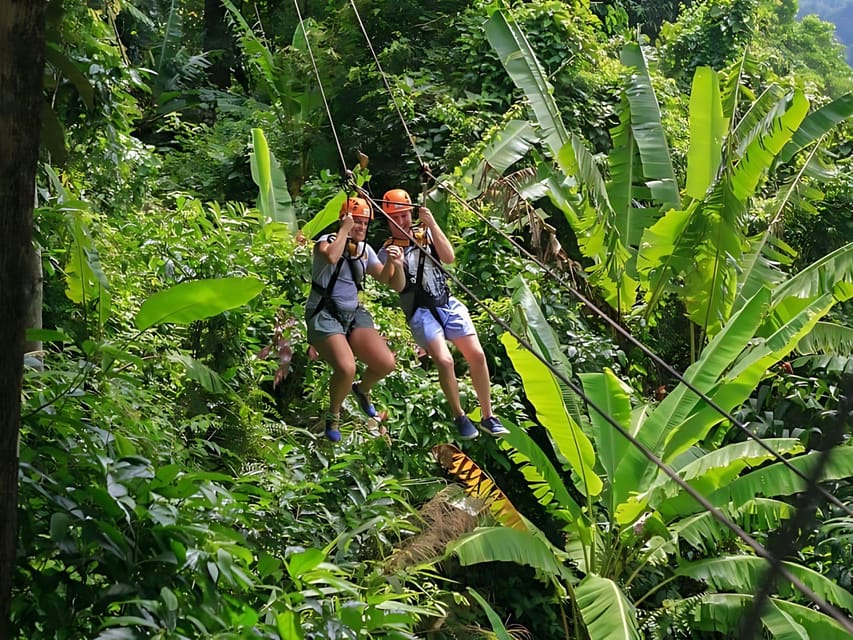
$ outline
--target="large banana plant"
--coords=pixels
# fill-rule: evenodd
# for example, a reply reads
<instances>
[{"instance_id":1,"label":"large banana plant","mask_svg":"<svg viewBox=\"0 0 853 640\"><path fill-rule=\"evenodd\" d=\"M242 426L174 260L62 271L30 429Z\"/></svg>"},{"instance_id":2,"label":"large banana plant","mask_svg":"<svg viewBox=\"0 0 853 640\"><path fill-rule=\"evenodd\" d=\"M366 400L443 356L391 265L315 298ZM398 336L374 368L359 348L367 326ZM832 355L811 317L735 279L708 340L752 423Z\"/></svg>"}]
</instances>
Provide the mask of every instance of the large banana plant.
<instances>
[{"instance_id":1,"label":"large banana plant","mask_svg":"<svg viewBox=\"0 0 853 640\"><path fill-rule=\"evenodd\" d=\"M783 268L793 257L791 248L774 235L775 224L788 206L805 206L821 194L807 181L828 176L811 157L825 135L853 114L853 96L845 96L810 114L811 105L801 90L786 93L773 85L750 103L745 90L748 56L732 70L719 74L706 67L697 68L690 97L689 116L690 143L685 184L680 190L675 177L658 104L642 49L633 43L623 48L622 61L628 71L619 111L621 121L611 132L613 147L603 172L582 140L565 128L547 77L522 31L500 11L494 12L486 26L487 37L516 85L523 91L532 114L531 122L554 163L538 169L553 204L562 211L576 234L581 252L590 260L589 275L608 303L624 315L641 299L640 311L651 321L656 307L673 294L682 301L692 322L710 339L762 284L783 279ZM804 149L811 153L792 178L782 182L777 193L764 191L769 176L780 167L793 161ZM834 256L839 271L849 283L853 246ZM764 220L764 232L749 236L749 220ZM763 212L754 204L760 194L770 209Z\"/></svg>"},{"instance_id":2,"label":"large banana plant","mask_svg":"<svg viewBox=\"0 0 853 640\"><path fill-rule=\"evenodd\" d=\"M548 325L527 285L520 278L515 282L513 326L537 352L536 357L507 332L501 338L522 381L526 395L549 437L556 457L549 457L522 429L514 426L500 444L522 472L533 495L563 527L567 542L562 550L543 544L541 535L529 527L481 527L451 547L464 564L500 560L533 566L559 584L556 597L570 601L577 614L575 622L593 639L641 638L643 622L659 614L654 596L660 588L677 581L695 580L706 586L699 596L666 605L687 608L693 631L712 630L732 636L760 588L767 563L699 505L685 489L635 448L613 424L630 434L678 474L676 475L749 533L765 534L778 528L793 512L785 498L805 490L804 477L818 454L805 452L799 440L788 438L767 440L764 447L750 440L707 451L702 440L724 418L683 383L658 404L648 405L611 371L580 374L584 394L598 410L583 411L567 381L573 376ZM726 411L733 411L753 390L769 366L785 357L837 299L831 293L804 298L777 295L762 287L724 326L685 375L688 381ZM782 584L775 589L760 621L771 637L848 637L848 631L832 617L809 608L807 600ZM829 603L853 614L853 595L798 563L787 562L784 569ZM853 447L838 447L819 480L823 481L853 478ZM807 274L787 287L788 293L807 289ZM692 547L689 560L681 552Z\"/></svg>"}]
</instances>

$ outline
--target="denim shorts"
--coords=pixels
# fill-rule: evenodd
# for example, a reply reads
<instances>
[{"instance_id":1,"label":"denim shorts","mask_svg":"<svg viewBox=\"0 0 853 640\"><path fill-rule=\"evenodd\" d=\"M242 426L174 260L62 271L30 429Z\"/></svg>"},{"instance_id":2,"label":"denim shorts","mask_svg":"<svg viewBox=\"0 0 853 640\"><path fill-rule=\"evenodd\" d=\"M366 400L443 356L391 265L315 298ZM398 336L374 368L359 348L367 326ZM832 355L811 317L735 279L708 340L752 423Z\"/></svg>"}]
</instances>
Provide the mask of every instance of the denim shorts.
<instances>
[{"instance_id":1,"label":"denim shorts","mask_svg":"<svg viewBox=\"0 0 853 640\"><path fill-rule=\"evenodd\" d=\"M372 317L363 307L359 306L356 310L348 311L339 312L340 320L326 308L321 309L318 313L314 314L314 308L306 308L307 337L310 344L315 344L332 335L341 334L346 335L351 328L375 328Z\"/></svg>"},{"instance_id":2,"label":"denim shorts","mask_svg":"<svg viewBox=\"0 0 853 640\"><path fill-rule=\"evenodd\" d=\"M427 344L438 338L453 340L466 336L477 334L466 306L451 296L446 306L434 308L438 319L434 316L431 310L426 308L417 308L409 322L414 339L421 347L426 348Z\"/></svg>"}]
</instances>

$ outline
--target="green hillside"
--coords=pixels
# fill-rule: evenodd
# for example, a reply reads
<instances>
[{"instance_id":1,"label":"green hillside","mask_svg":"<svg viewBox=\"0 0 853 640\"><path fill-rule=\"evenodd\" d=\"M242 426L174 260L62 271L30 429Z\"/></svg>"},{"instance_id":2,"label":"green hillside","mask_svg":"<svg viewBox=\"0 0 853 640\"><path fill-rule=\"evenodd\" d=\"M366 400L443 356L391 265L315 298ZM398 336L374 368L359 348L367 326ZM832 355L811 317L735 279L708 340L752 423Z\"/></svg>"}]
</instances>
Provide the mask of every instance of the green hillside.
<instances>
[{"instance_id":1,"label":"green hillside","mask_svg":"<svg viewBox=\"0 0 853 640\"><path fill-rule=\"evenodd\" d=\"M853 66L853 0L804 0L800 4L799 17L812 14L817 15L822 19L836 24L836 31L839 41L847 47L847 62Z\"/></svg>"}]
</instances>

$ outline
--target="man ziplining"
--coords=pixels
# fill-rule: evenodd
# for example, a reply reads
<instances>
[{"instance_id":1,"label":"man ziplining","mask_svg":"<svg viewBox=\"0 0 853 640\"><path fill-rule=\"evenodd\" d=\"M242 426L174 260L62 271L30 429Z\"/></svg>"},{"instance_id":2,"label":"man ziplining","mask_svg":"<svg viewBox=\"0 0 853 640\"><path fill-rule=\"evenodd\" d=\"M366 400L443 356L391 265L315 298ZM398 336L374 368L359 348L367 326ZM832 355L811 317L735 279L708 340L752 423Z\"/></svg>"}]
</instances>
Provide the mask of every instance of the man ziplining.
<instances>
[{"instance_id":1,"label":"man ziplining","mask_svg":"<svg viewBox=\"0 0 853 640\"><path fill-rule=\"evenodd\" d=\"M391 285L400 293L400 303L415 340L429 355L436 365L440 384L451 409L453 421L462 440L477 439L479 432L462 408L453 359L447 344L448 340L458 348L470 366L471 378L483 417L478 426L485 433L496 438L509 433L492 411L490 376L485 356L467 307L450 294L446 274L437 262L448 264L455 262L455 254L452 244L438 225L427 207L419 207L419 225L412 226L412 214L414 206L408 193L402 189L393 189L385 193L381 207L387 218L391 235L378 252L378 259L386 265L392 262L398 268L397 252L403 250L399 268L405 272L399 278L397 273Z\"/></svg>"}]
</instances>

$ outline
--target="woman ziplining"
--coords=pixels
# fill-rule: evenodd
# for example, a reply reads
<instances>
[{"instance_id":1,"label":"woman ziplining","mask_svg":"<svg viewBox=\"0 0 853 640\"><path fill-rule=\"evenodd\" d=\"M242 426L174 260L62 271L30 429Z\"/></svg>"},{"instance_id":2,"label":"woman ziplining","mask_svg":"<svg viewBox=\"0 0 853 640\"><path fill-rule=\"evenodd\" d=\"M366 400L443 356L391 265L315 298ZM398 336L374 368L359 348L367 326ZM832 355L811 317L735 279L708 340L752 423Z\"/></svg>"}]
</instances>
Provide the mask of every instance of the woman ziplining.
<instances>
[{"instance_id":1,"label":"woman ziplining","mask_svg":"<svg viewBox=\"0 0 853 640\"><path fill-rule=\"evenodd\" d=\"M369 398L371 387L395 369L395 359L386 342L378 332L368 311L360 304L359 297L365 275L369 274L375 279L398 290L403 287L403 252L399 247L388 253L384 264L366 241L368 226L373 216L370 205L362 198L350 197L341 207L339 231L335 234L326 234L317 239L313 251L311 291L307 300L305 315L308 340L320 357L332 367L332 374L329 385L329 407L325 419L325 436L334 443L340 441L340 412L344 399L352 391L362 411L370 418L376 418L378 413ZM355 383L356 359L367 364L360 381Z\"/></svg>"}]
</instances>

